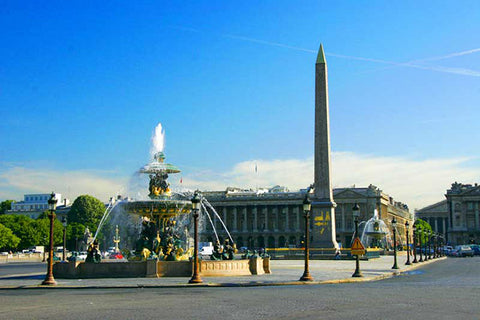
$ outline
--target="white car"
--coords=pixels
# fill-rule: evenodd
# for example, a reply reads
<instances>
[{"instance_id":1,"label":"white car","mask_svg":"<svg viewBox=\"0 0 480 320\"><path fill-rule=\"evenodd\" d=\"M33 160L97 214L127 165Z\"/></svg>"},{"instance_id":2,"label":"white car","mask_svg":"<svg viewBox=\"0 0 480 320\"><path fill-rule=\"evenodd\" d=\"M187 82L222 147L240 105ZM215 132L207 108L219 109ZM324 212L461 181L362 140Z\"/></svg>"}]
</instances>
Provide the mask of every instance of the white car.
<instances>
[{"instance_id":1,"label":"white car","mask_svg":"<svg viewBox=\"0 0 480 320\"><path fill-rule=\"evenodd\" d=\"M78 259L85 260L87 256L87 252L85 251L81 251L77 256Z\"/></svg>"}]
</instances>

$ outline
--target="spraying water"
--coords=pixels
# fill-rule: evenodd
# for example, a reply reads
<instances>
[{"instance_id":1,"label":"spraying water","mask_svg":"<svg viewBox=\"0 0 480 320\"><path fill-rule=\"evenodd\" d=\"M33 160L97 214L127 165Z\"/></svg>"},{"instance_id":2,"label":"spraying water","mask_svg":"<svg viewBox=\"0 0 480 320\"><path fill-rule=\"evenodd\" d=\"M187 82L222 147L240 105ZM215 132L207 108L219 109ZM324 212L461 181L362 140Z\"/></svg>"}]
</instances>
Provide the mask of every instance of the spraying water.
<instances>
[{"instance_id":1,"label":"spraying water","mask_svg":"<svg viewBox=\"0 0 480 320\"><path fill-rule=\"evenodd\" d=\"M114 198L112 197L100 221L94 236L92 240L92 243L96 239L103 225L108 218L110 214L120 201L115 202Z\"/></svg>"},{"instance_id":2,"label":"spraying water","mask_svg":"<svg viewBox=\"0 0 480 320\"><path fill-rule=\"evenodd\" d=\"M163 152L165 145L165 133L162 127L162 123L159 123L155 128L151 139L152 145L152 146L150 150L151 159L153 159L154 155L159 152Z\"/></svg>"},{"instance_id":3,"label":"spraying water","mask_svg":"<svg viewBox=\"0 0 480 320\"><path fill-rule=\"evenodd\" d=\"M216 229L212 220L210 214L205 206L206 205L202 202L201 204L203 209L204 209L204 213L205 212L212 227L217 241L219 241L219 239Z\"/></svg>"}]
</instances>

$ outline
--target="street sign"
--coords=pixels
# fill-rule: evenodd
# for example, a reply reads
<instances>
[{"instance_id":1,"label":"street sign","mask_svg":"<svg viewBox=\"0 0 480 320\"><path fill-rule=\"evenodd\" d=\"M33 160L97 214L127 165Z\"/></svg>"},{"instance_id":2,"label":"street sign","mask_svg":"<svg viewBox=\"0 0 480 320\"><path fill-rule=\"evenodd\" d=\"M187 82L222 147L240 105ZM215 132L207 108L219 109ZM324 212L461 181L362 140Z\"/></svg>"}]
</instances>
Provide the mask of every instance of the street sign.
<instances>
[{"instance_id":1,"label":"street sign","mask_svg":"<svg viewBox=\"0 0 480 320\"><path fill-rule=\"evenodd\" d=\"M356 237L351 247L351 254L354 255L364 255L365 253L365 248L362 243L358 237Z\"/></svg>"}]
</instances>

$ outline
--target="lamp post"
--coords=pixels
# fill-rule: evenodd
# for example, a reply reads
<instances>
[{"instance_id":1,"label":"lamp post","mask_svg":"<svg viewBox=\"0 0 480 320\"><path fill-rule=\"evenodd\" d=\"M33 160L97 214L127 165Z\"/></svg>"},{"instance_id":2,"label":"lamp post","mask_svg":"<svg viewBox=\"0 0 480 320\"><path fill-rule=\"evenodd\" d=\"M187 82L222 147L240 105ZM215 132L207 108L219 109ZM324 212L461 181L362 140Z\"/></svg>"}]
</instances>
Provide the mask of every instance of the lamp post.
<instances>
[{"instance_id":1,"label":"lamp post","mask_svg":"<svg viewBox=\"0 0 480 320\"><path fill-rule=\"evenodd\" d=\"M428 234L428 230L424 230L424 257L425 255L424 261L428 261L429 259L427 249Z\"/></svg>"},{"instance_id":2,"label":"lamp post","mask_svg":"<svg viewBox=\"0 0 480 320\"><path fill-rule=\"evenodd\" d=\"M63 229L63 246L62 261L66 261L66 235L67 219L65 215L62 219L62 223L64 228Z\"/></svg>"},{"instance_id":3,"label":"lamp post","mask_svg":"<svg viewBox=\"0 0 480 320\"><path fill-rule=\"evenodd\" d=\"M360 209L357 203L356 202L352 210L354 218L355 228L355 237L358 238L358 219L360 215ZM352 277L363 277L362 272L361 274L360 268L359 255L356 255L356 268L354 274L353 273Z\"/></svg>"},{"instance_id":4,"label":"lamp post","mask_svg":"<svg viewBox=\"0 0 480 320\"><path fill-rule=\"evenodd\" d=\"M417 227L418 235L419 249L420 253L419 251L420 258L418 262L423 262L422 249L422 232L423 232L421 227L420 225Z\"/></svg>"},{"instance_id":5,"label":"lamp post","mask_svg":"<svg viewBox=\"0 0 480 320\"><path fill-rule=\"evenodd\" d=\"M309 199L308 194L308 190L307 193L303 202L303 208L305 220L305 242L304 240L305 250L304 248L305 253L304 262L305 260L304 272L302 276L299 280L302 281L313 281L313 277L310 275L309 270L309 223L311 206L311 202Z\"/></svg>"},{"instance_id":6,"label":"lamp post","mask_svg":"<svg viewBox=\"0 0 480 320\"><path fill-rule=\"evenodd\" d=\"M428 257L431 261L433 258L432 250L433 246L432 240L433 236L433 232L434 231L430 230L428 232Z\"/></svg>"},{"instance_id":7,"label":"lamp post","mask_svg":"<svg viewBox=\"0 0 480 320\"><path fill-rule=\"evenodd\" d=\"M411 265L410 258L410 254L409 237L409 222L407 221L405 222L406 236L407 254L407 260L405 264L406 265Z\"/></svg>"},{"instance_id":8,"label":"lamp post","mask_svg":"<svg viewBox=\"0 0 480 320\"><path fill-rule=\"evenodd\" d=\"M412 263L418 263L417 258L417 254L416 250L417 240L416 235L417 237L416 230L416 225L414 222L412 229L413 227L413 235L412 239L413 245L413 251L414 261L413 259Z\"/></svg>"},{"instance_id":9,"label":"lamp post","mask_svg":"<svg viewBox=\"0 0 480 320\"><path fill-rule=\"evenodd\" d=\"M48 216L50 220L50 231L49 252L48 267L46 277L42 284L43 285L55 285L57 284L53 276L53 234L54 228L55 212L57 200L54 192L53 191L48 202L49 212Z\"/></svg>"},{"instance_id":10,"label":"lamp post","mask_svg":"<svg viewBox=\"0 0 480 320\"><path fill-rule=\"evenodd\" d=\"M399 269L399 268L397 264L397 252L396 235L396 226L397 222L394 216L391 223L392 225L393 231L394 249L394 264L392 267L392 269Z\"/></svg>"},{"instance_id":11,"label":"lamp post","mask_svg":"<svg viewBox=\"0 0 480 320\"><path fill-rule=\"evenodd\" d=\"M199 275L198 252L198 220L200 208L200 196L197 190L191 200L192 204L192 208L194 220L194 268L192 277L189 281L189 283L194 284L201 283L203 282Z\"/></svg>"}]
</instances>

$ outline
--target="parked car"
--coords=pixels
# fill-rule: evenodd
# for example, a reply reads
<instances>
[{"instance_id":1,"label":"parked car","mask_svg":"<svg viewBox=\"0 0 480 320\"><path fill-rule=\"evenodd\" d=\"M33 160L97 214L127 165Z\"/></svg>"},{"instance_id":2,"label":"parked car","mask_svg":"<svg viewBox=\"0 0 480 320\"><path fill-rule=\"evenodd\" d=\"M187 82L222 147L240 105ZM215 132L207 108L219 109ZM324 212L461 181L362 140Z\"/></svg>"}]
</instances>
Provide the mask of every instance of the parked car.
<instances>
[{"instance_id":1,"label":"parked car","mask_svg":"<svg viewBox=\"0 0 480 320\"><path fill-rule=\"evenodd\" d=\"M480 246L476 244L471 244L473 245L469 245L474 252L474 255L480 255Z\"/></svg>"},{"instance_id":2,"label":"parked car","mask_svg":"<svg viewBox=\"0 0 480 320\"><path fill-rule=\"evenodd\" d=\"M85 260L87 257L87 253L86 251L82 251L76 256L81 260Z\"/></svg>"},{"instance_id":3,"label":"parked car","mask_svg":"<svg viewBox=\"0 0 480 320\"><path fill-rule=\"evenodd\" d=\"M112 259L122 259L124 258L122 254L120 252L116 252L114 253L109 255L109 258Z\"/></svg>"},{"instance_id":4,"label":"parked car","mask_svg":"<svg viewBox=\"0 0 480 320\"><path fill-rule=\"evenodd\" d=\"M466 245L459 245L461 246L456 246L454 251L455 253L455 255L453 256L460 257L468 257L466 256L473 257L474 255L474 253L470 246Z\"/></svg>"}]
</instances>

